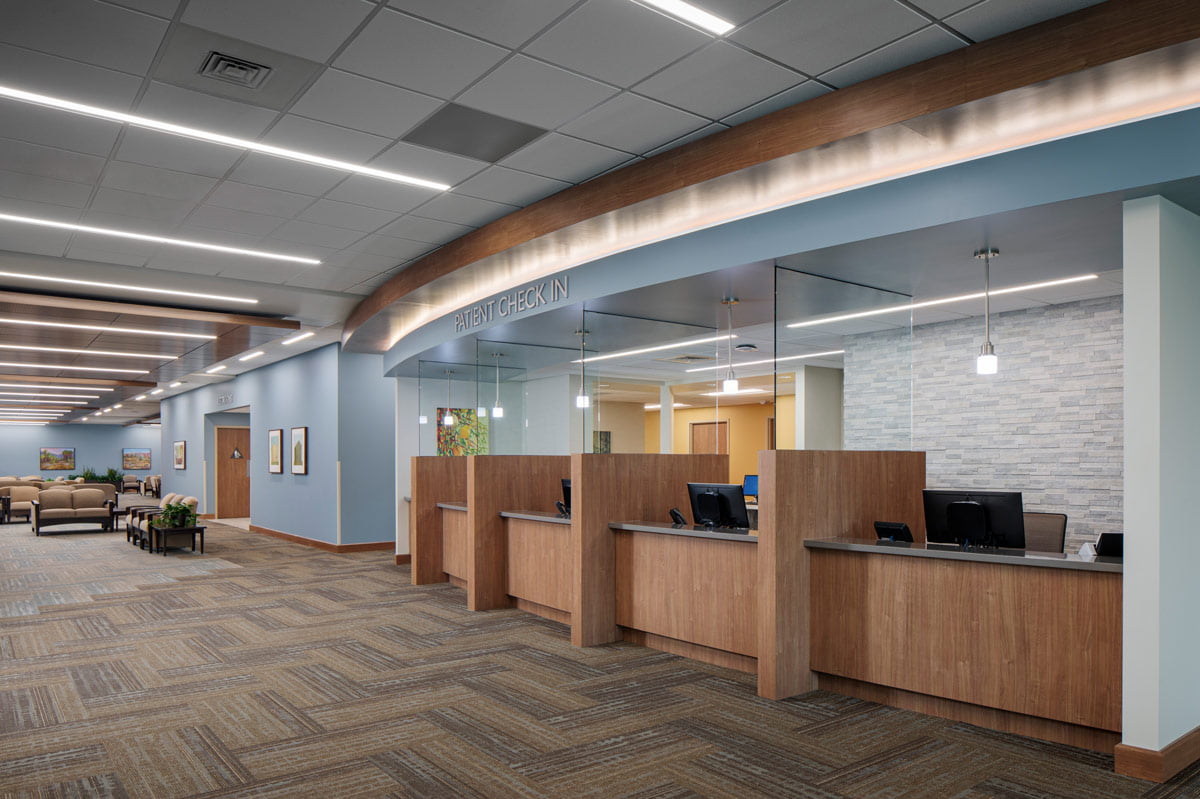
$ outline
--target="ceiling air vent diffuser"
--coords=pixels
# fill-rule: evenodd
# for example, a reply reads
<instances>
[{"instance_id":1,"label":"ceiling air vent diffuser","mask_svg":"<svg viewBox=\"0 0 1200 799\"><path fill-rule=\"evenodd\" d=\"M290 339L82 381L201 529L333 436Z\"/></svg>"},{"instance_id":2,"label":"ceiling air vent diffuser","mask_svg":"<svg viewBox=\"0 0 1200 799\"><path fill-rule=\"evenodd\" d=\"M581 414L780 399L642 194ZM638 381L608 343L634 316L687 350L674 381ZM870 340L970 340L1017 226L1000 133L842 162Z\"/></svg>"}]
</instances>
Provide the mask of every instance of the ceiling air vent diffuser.
<instances>
[{"instance_id":1,"label":"ceiling air vent diffuser","mask_svg":"<svg viewBox=\"0 0 1200 799\"><path fill-rule=\"evenodd\" d=\"M208 54L200 70L200 75L247 88L256 89L260 87L272 72L270 67L248 61L214 51Z\"/></svg>"}]
</instances>

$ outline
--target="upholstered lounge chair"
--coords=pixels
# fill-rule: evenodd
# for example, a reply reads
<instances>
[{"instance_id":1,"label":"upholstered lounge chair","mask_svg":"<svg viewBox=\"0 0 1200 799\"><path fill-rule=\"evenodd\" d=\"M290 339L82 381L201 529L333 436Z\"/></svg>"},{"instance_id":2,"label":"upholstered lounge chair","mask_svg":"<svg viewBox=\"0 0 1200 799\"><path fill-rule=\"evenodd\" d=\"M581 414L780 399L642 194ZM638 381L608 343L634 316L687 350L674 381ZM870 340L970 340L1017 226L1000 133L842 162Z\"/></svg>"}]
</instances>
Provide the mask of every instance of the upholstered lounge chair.
<instances>
[{"instance_id":1,"label":"upholstered lounge chair","mask_svg":"<svg viewBox=\"0 0 1200 799\"><path fill-rule=\"evenodd\" d=\"M143 546L143 538L148 532L148 525L145 520L150 517L157 515L166 505L178 501L182 496L172 492L163 496L157 504L132 506L125 509L126 517L125 522L127 541Z\"/></svg>"},{"instance_id":2,"label":"upholstered lounge chair","mask_svg":"<svg viewBox=\"0 0 1200 799\"><path fill-rule=\"evenodd\" d=\"M8 520L12 521L18 514L29 520L32 509L32 502L38 498L38 494L42 490L38 485L19 484L8 487L9 502L8 509L9 513Z\"/></svg>"},{"instance_id":3,"label":"upholstered lounge chair","mask_svg":"<svg viewBox=\"0 0 1200 799\"><path fill-rule=\"evenodd\" d=\"M57 488L40 491L37 498L31 502L31 511L30 518L35 535L40 535L43 528L54 525L84 523L99 523L105 532L112 531L115 513L115 501L106 497L105 492L98 489L85 488L71 491Z\"/></svg>"},{"instance_id":4,"label":"upholstered lounge chair","mask_svg":"<svg viewBox=\"0 0 1200 799\"><path fill-rule=\"evenodd\" d=\"M141 493L142 488L141 481L136 475L128 474L122 476L121 493Z\"/></svg>"}]
</instances>

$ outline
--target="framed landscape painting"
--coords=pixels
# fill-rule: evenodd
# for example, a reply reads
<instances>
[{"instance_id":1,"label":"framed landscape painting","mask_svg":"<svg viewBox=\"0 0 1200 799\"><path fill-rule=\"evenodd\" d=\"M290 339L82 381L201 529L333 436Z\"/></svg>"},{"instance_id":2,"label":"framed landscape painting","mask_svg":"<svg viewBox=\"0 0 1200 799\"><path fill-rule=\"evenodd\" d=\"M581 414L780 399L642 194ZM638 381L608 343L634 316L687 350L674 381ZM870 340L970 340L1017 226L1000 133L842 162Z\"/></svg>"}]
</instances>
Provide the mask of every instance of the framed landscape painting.
<instances>
[{"instance_id":1,"label":"framed landscape painting","mask_svg":"<svg viewBox=\"0 0 1200 799\"><path fill-rule=\"evenodd\" d=\"M122 448L122 471L149 470L151 467L151 449L147 448Z\"/></svg>"},{"instance_id":2,"label":"framed landscape painting","mask_svg":"<svg viewBox=\"0 0 1200 799\"><path fill-rule=\"evenodd\" d=\"M307 427L294 427L290 429L291 439L290 444L291 460L291 474L307 475Z\"/></svg>"},{"instance_id":3,"label":"framed landscape painting","mask_svg":"<svg viewBox=\"0 0 1200 799\"><path fill-rule=\"evenodd\" d=\"M175 470L182 470L186 469L186 441L175 441L173 444L173 465Z\"/></svg>"},{"instance_id":4,"label":"framed landscape painting","mask_svg":"<svg viewBox=\"0 0 1200 799\"><path fill-rule=\"evenodd\" d=\"M40 448L39 461L39 471L62 470L75 470L75 448L59 447Z\"/></svg>"},{"instance_id":5,"label":"framed landscape painting","mask_svg":"<svg viewBox=\"0 0 1200 799\"><path fill-rule=\"evenodd\" d=\"M281 474L283 471L282 458L282 429L272 429L268 431L268 472L274 474Z\"/></svg>"}]
</instances>

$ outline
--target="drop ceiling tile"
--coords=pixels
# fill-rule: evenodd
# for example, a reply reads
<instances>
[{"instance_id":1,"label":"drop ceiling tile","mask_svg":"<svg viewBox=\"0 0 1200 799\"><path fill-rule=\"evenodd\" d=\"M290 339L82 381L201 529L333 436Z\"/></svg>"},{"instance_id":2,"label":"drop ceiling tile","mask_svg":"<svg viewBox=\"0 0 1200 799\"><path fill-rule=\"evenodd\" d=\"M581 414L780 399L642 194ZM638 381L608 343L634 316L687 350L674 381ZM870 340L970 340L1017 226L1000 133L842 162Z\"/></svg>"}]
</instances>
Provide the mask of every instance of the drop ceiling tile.
<instances>
[{"instance_id":1,"label":"drop ceiling tile","mask_svg":"<svg viewBox=\"0 0 1200 799\"><path fill-rule=\"evenodd\" d=\"M724 130L728 130L728 126L717 123L713 123L701 129L669 142L647 153L647 157L679 147L693 141L701 139Z\"/></svg>"},{"instance_id":2,"label":"drop ceiling tile","mask_svg":"<svg viewBox=\"0 0 1200 799\"><path fill-rule=\"evenodd\" d=\"M552 132L535 141L501 161L502 165L573 183L581 182L630 159L630 154L590 142Z\"/></svg>"},{"instance_id":3,"label":"drop ceiling tile","mask_svg":"<svg viewBox=\"0 0 1200 799\"><path fill-rule=\"evenodd\" d=\"M132 128L125 131L115 156L118 160L191 173L215 178L223 176L242 156L243 151L208 143Z\"/></svg>"},{"instance_id":4,"label":"drop ceiling tile","mask_svg":"<svg viewBox=\"0 0 1200 799\"><path fill-rule=\"evenodd\" d=\"M3 100L0 104L0 137L20 140L91 155L108 156L120 130L120 124L67 114L49 109Z\"/></svg>"},{"instance_id":5,"label":"drop ceiling tile","mask_svg":"<svg viewBox=\"0 0 1200 799\"><path fill-rule=\"evenodd\" d=\"M363 232L373 231L396 219L399 212L395 212L326 199L318 201L304 211L298 218L302 220Z\"/></svg>"},{"instance_id":6,"label":"drop ceiling tile","mask_svg":"<svg viewBox=\"0 0 1200 799\"><path fill-rule=\"evenodd\" d=\"M251 152L228 177L235 181L293 193L320 196L345 179L347 173L341 171L268 156Z\"/></svg>"},{"instance_id":7,"label":"drop ceiling tile","mask_svg":"<svg viewBox=\"0 0 1200 799\"><path fill-rule=\"evenodd\" d=\"M123 111L130 109L140 87L141 79L132 75L13 46L0 45L0 74L4 74L4 83L10 86ZM58 112L65 121L71 116L63 112Z\"/></svg>"},{"instance_id":8,"label":"drop ceiling tile","mask_svg":"<svg viewBox=\"0 0 1200 799\"><path fill-rule=\"evenodd\" d=\"M100 178L105 163L104 158L72 152L22 141L0 138L0 165L10 170L81 183L93 183Z\"/></svg>"},{"instance_id":9,"label":"drop ceiling tile","mask_svg":"<svg viewBox=\"0 0 1200 799\"><path fill-rule=\"evenodd\" d=\"M91 194L91 186L85 184L65 181L41 176L0 170L0 197L8 198L27 199L54 205L82 208L86 206Z\"/></svg>"},{"instance_id":10,"label":"drop ceiling tile","mask_svg":"<svg viewBox=\"0 0 1200 799\"><path fill-rule=\"evenodd\" d=\"M568 72L557 67L518 55L503 64L457 98L456 102L503 117L550 129L559 126L617 93L617 89Z\"/></svg>"},{"instance_id":11,"label":"drop ceiling tile","mask_svg":"<svg viewBox=\"0 0 1200 799\"><path fill-rule=\"evenodd\" d=\"M179 226L172 234L179 238L201 242L251 249L262 249L262 235L235 232L228 229L217 229L192 224L190 223ZM168 246L164 245L162 252L168 249L178 252L186 252L195 255L197 251ZM221 256L228 257L237 262L244 260L246 256L232 256Z\"/></svg>"},{"instance_id":12,"label":"drop ceiling tile","mask_svg":"<svg viewBox=\"0 0 1200 799\"><path fill-rule=\"evenodd\" d=\"M524 48L526 53L623 87L628 87L710 41L711 37L635 3L606 0L591 0Z\"/></svg>"},{"instance_id":13,"label":"drop ceiling tile","mask_svg":"<svg viewBox=\"0 0 1200 799\"><path fill-rule=\"evenodd\" d=\"M282 218L291 218L314 202L314 198L308 195L293 193L227 180L220 183L207 200L209 204L245 211L260 213Z\"/></svg>"},{"instance_id":14,"label":"drop ceiling tile","mask_svg":"<svg viewBox=\"0 0 1200 799\"><path fill-rule=\"evenodd\" d=\"M361 269L380 266L382 262L388 263L378 271L392 268L399 262L415 258L431 250L430 243L380 234L376 234L365 238L354 245L355 253L347 253L345 264L350 267Z\"/></svg>"},{"instance_id":15,"label":"drop ceiling tile","mask_svg":"<svg viewBox=\"0 0 1200 799\"><path fill-rule=\"evenodd\" d=\"M159 197L196 202L202 201L217 183L215 179L194 174L113 160L106 167L100 184L105 187Z\"/></svg>"},{"instance_id":16,"label":"drop ceiling tile","mask_svg":"<svg viewBox=\"0 0 1200 799\"><path fill-rule=\"evenodd\" d=\"M308 245L341 249L350 245L362 238L362 232L321 224L297 220L291 220L274 231L272 235L276 239Z\"/></svg>"},{"instance_id":17,"label":"drop ceiling tile","mask_svg":"<svg viewBox=\"0 0 1200 799\"><path fill-rule=\"evenodd\" d=\"M722 119L723 124L737 125L792 105L829 93L829 89L814 81L808 81Z\"/></svg>"},{"instance_id":18,"label":"drop ceiling tile","mask_svg":"<svg viewBox=\"0 0 1200 799\"><path fill-rule=\"evenodd\" d=\"M980 2L980 0L912 0L913 4L930 14L941 19Z\"/></svg>"},{"instance_id":19,"label":"drop ceiling tile","mask_svg":"<svg viewBox=\"0 0 1200 799\"><path fill-rule=\"evenodd\" d=\"M717 41L688 56L636 86L635 91L674 106L714 119L719 119L805 81L803 76L723 41Z\"/></svg>"},{"instance_id":20,"label":"drop ceiling tile","mask_svg":"<svg viewBox=\"0 0 1200 799\"><path fill-rule=\"evenodd\" d=\"M485 168L488 163L481 161L404 142L399 142L371 162L372 166L454 185Z\"/></svg>"},{"instance_id":21,"label":"drop ceiling tile","mask_svg":"<svg viewBox=\"0 0 1200 799\"><path fill-rule=\"evenodd\" d=\"M156 247L152 245L143 244L136 251L133 247L111 246L119 243L133 245L138 243L114 239L104 242L98 242L75 240L67 250L66 257L74 260L143 267Z\"/></svg>"},{"instance_id":22,"label":"drop ceiling tile","mask_svg":"<svg viewBox=\"0 0 1200 799\"><path fill-rule=\"evenodd\" d=\"M64 255L71 237L71 232L22 226L3 222L0 226L0 250L14 252L60 257Z\"/></svg>"},{"instance_id":23,"label":"drop ceiling tile","mask_svg":"<svg viewBox=\"0 0 1200 799\"><path fill-rule=\"evenodd\" d=\"M435 192L431 190L357 175L348 179L327 195L328 199L381 210L393 212L393 216L410 210L429 200Z\"/></svg>"},{"instance_id":24,"label":"drop ceiling tile","mask_svg":"<svg viewBox=\"0 0 1200 799\"><path fill-rule=\"evenodd\" d=\"M364 163L379 154L392 140L343 127L288 114L272 127L262 138L265 143L354 163Z\"/></svg>"},{"instance_id":25,"label":"drop ceiling tile","mask_svg":"<svg viewBox=\"0 0 1200 799\"><path fill-rule=\"evenodd\" d=\"M473 228L463 225L409 215L384 229L384 233L402 238L411 239L432 244L442 244L457 238L470 232Z\"/></svg>"},{"instance_id":26,"label":"drop ceiling tile","mask_svg":"<svg viewBox=\"0 0 1200 799\"><path fill-rule=\"evenodd\" d=\"M249 280L267 283L284 283L297 277L307 271L318 267L290 264L284 262L266 261L259 260L252 263L248 262L240 264L219 273L223 277L228 277L240 280Z\"/></svg>"},{"instance_id":27,"label":"drop ceiling tile","mask_svg":"<svg viewBox=\"0 0 1200 799\"><path fill-rule=\"evenodd\" d=\"M640 154L706 125L708 120L626 92L609 101L563 128L562 132L615 148Z\"/></svg>"},{"instance_id":28,"label":"drop ceiling tile","mask_svg":"<svg viewBox=\"0 0 1200 799\"><path fill-rule=\"evenodd\" d=\"M323 0L317 3L305 3L301 10L293 0L256 0L248 3L243 0L190 0L182 18L183 22L253 43L320 62L326 61L373 9L373 4L357 0Z\"/></svg>"},{"instance_id":29,"label":"drop ceiling tile","mask_svg":"<svg viewBox=\"0 0 1200 799\"><path fill-rule=\"evenodd\" d=\"M778 4L780 0L703 0L702 7L707 11L738 26L745 24L748 20L760 14L773 6Z\"/></svg>"},{"instance_id":30,"label":"drop ceiling tile","mask_svg":"<svg viewBox=\"0 0 1200 799\"><path fill-rule=\"evenodd\" d=\"M183 221L195 207L195 203L188 200L176 200L110 188L99 188L88 210L103 213L130 217L140 220L157 228L171 227Z\"/></svg>"},{"instance_id":31,"label":"drop ceiling tile","mask_svg":"<svg viewBox=\"0 0 1200 799\"><path fill-rule=\"evenodd\" d=\"M323 269L318 271L301 273L286 281L285 285L296 287L330 291L343 291L375 275L353 270L329 269Z\"/></svg>"},{"instance_id":32,"label":"drop ceiling tile","mask_svg":"<svg viewBox=\"0 0 1200 799\"><path fill-rule=\"evenodd\" d=\"M104 0L109 3L167 19L172 19L180 0Z\"/></svg>"},{"instance_id":33,"label":"drop ceiling tile","mask_svg":"<svg viewBox=\"0 0 1200 799\"><path fill-rule=\"evenodd\" d=\"M524 206L569 187L568 183L498 166L492 166L459 185L455 191L467 195L518 206Z\"/></svg>"},{"instance_id":34,"label":"drop ceiling tile","mask_svg":"<svg viewBox=\"0 0 1200 799\"><path fill-rule=\"evenodd\" d=\"M1042 0L1038 3L1027 0L986 0L946 19L947 24L975 40L980 41L1096 4L1103 0Z\"/></svg>"},{"instance_id":35,"label":"drop ceiling tile","mask_svg":"<svg viewBox=\"0 0 1200 799\"><path fill-rule=\"evenodd\" d=\"M729 38L810 75L815 75L846 62L926 25L927 19L892 0L847 0L837 3L829 3L822 0L790 0L786 4L760 17L745 27L730 34Z\"/></svg>"},{"instance_id":36,"label":"drop ceiling tile","mask_svg":"<svg viewBox=\"0 0 1200 799\"><path fill-rule=\"evenodd\" d=\"M24 198L6 198L2 204L3 212L8 214L66 222L78 222L84 213L83 209L34 201ZM3 239L11 231L24 228L26 226L4 221L0 221L0 251L6 249Z\"/></svg>"},{"instance_id":37,"label":"drop ceiling tile","mask_svg":"<svg viewBox=\"0 0 1200 799\"><path fill-rule=\"evenodd\" d=\"M443 101L387 84L334 69L326 69L316 83L291 107L291 112L298 115L337 124L394 139L398 138L443 105Z\"/></svg>"},{"instance_id":38,"label":"drop ceiling tile","mask_svg":"<svg viewBox=\"0 0 1200 799\"><path fill-rule=\"evenodd\" d=\"M115 6L84 0L7 0L4 4L4 20L0 30L0 41L142 76L148 69L167 28L166 21Z\"/></svg>"},{"instance_id":39,"label":"drop ceiling tile","mask_svg":"<svg viewBox=\"0 0 1200 799\"><path fill-rule=\"evenodd\" d=\"M196 209L187 219L188 224L211 229L215 231L227 231L258 236L268 235L281 226L286 220L269 215L238 210L212 205L203 205Z\"/></svg>"},{"instance_id":40,"label":"drop ceiling tile","mask_svg":"<svg viewBox=\"0 0 1200 799\"><path fill-rule=\"evenodd\" d=\"M573 6L579 0L491 0L479 3L446 2L442 0L390 0L389 6L446 26L514 49L547 26Z\"/></svg>"},{"instance_id":41,"label":"drop ceiling tile","mask_svg":"<svg viewBox=\"0 0 1200 799\"><path fill-rule=\"evenodd\" d=\"M424 204L415 212L422 217L474 227L478 227L514 211L519 209L513 206L467 196L446 192Z\"/></svg>"},{"instance_id":42,"label":"drop ceiling tile","mask_svg":"<svg viewBox=\"0 0 1200 799\"><path fill-rule=\"evenodd\" d=\"M152 82L138 105L136 113L140 115L243 138L256 139L278 115L273 111L158 82ZM163 137L169 134L155 133Z\"/></svg>"},{"instance_id":43,"label":"drop ceiling tile","mask_svg":"<svg viewBox=\"0 0 1200 799\"><path fill-rule=\"evenodd\" d=\"M448 100L495 65L508 54L507 50L385 8L375 16L334 62L336 67Z\"/></svg>"},{"instance_id":44,"label":"drop ceiling tile","mask_svg":"<svg viewBox=\"0 0 1200 799\"><path fill-rule=\"evenodd\" d=\"M195 250L186 250L174 248L165 248L147 261L146 268L198 275L215 275L225 269L232 256L222 256L217 253L205 253ZM241 294L236 291L225 291L226 294ZM191 238L197 238L194 234Z\"/></svg>"},{"instance_id":45,"label":"drop ceiling tile","mask_svg":"<svg viewBox=\"0 0 1200 799\"><path fill-rule=\"evenodd\" d=\"M841 88L965 46L960 40L938 28L930 26L821 75L822 80Z\"/></svg>"}]
</instances>

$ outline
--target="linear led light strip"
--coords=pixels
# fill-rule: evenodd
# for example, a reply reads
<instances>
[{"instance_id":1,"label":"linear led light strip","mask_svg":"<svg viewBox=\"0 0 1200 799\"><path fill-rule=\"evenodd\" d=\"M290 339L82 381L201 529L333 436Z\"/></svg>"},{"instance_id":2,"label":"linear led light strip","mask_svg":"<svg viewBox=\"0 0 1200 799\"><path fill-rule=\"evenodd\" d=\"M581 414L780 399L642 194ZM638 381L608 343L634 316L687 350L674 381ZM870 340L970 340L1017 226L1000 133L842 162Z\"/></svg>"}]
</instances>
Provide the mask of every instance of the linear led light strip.
<instances>
[{"instance_id":1,"label":"linear led light strip","mask_svg":"<svg viewBox=\"0 0 1200 799\"><path fill-rule=\"evenodd\" d=\"M717 35L723 35L733 29L735 25L702 9L681 0L639 0L642 4L652 7Z\"/></svg>"},{"instance_id":2,"label":"linear led light strip","mask_svg":"<svg viewBox=\"0 0 1200 799\"><path fill-rule=\"evenodd\" d=\"M0 350L9 350L77 354L132 358L148 358L168 361L175 360L178 356L143 353L130 353L114 351L50 347L43 346L0 344Z\"/></svg>"},{"instance_id":3,"label":"linear led light strip","mask_svg":"<svg viewBox=\"0 0 1200 799\"><path fill-rule=\"evenodd\" d=\"M21 388L48 389L66 391L89 391L110 392L114 390L113 388L101 387L80 387L60 385L27 384L23 383L0 383L0 387L5 388Z\"/></svg>"},{"instance_id":4,"label":"linear led light strip","mask_svg":"<svg viewBox=\"0 0 1200 799\"><path fill-rule=\"evenodd\" d=\"M845 350L837 350L784 357L780 358L741 362L736 364L737 368L759 365L776 363L795 360L815 358L845 354ZM728 367L723 366L709 366L687 369L686 372L697 372L724 369Z\"/></svg>"},{"instance_id":5,"label":"linear led light strip","mask_svg":"<svg viewBox=\"0 0 1200 799\"><path fill-rule=\"evenodd\" d=\"M48 397L73 399L98 399L100 395L67 394L40 392L26 392L0 391L0 396L9 397L40 397L44 398ZM10 401L8 400L0 400L1 401Z\"/></svg>"},{"instance_id":6,"label":"linear led light strip","mask_svg":"<svg viewBox=\"0 0 1200 799\"><path fill-rule=\"evenodd\" d=\"M120 373L137 374L149 374L148 370L102 367L87 367L67 365L43 364L12 362L0 362L0 367L78 371L86 371Z\"/></svg>"},{"instance_id":7,"label":"linear led light strip","mask_svg":"<svg viewBox=\"0 0 1200 799\"><path fill-rule=\"evenodd\" d=\"M449 189L449 185L375 168L208 131L77 102L0 85L0 97L122 123L170 134L300 162L391 181L442 191Z\"/></svg>"},{"instance_id":8,"label":"linear led light strip","mask_svg":"<svg viewBox=\"0 0 1200 799\"><path fill-rule=\"evenodd\" d=\"M129 231L91 226L39 218L0 213L0 220L25 224L136 240L204 250L312 265L319 265L321 260L272 252L241 248Z\"/></svg>"},{"instance_id":9,"label":"linear led light strip","mask_svg":"<svg viewBox=\"0 0 1200 799\"><path fill-rule=\"evenodd\" d=\"M986 295L983 291L973 293L863 311L788 324L787 328L799 328L912 310L970 300L981 299ZM1015 286L990 291L990 296L1018 293L1097 279L1097 274L1086 274L1062 279Z\"/></svg>"},{"instance_id":10,"label":"linear led light strip","mask_svg":"<svg viewBox=\"0 0 1200 799\"><path fill-rule=\"evenodd\" d=\"M594 356L590 356L572 361L571 363L586 363L655 352L672 349L681 349L700 344L722 341L737 337L736 335L722 334L722 335L637 349L623 351Z\"/></svg>"},{"instance_id":11,"label":"linear led light strip","mask_svg":"<svg viewBox=\"0 0 1200 799\"><path fill-rule=\"evenodd\" d=\"M132 284L118 284L70 278L54 277L43 275L0 271L0 277L16 279L87 286L137 292L194 298L254 304L258 303L257 299L241 297L227 296L141 286Z\"/></svg>"},{"instance_id":12,"label":"linear led light strip","mask_svg":"<svg viewBox=\"0 0 1200 799\"><path fill-rule=\"evenodd\" d=\"M98 331L104 333L118 333L209 340L215 340L217 335L179 332L174 331L116 327L72 323L39 321L4 317L0 317L0 324L5 324Z\"/></svg>"},{"instance_id":13,"label":"linear led light strip","mask_svg":"<svg viewBox=\"0 0 1200 799\"><path fill-rule=\"evenodd\" d=\"M28 405L53 405L57 406L68 405L86 405L89 403L85 400L69 400L53 399L54 400L34 399L0 398L0 403Z\"/></svg>"}]
</instances>

